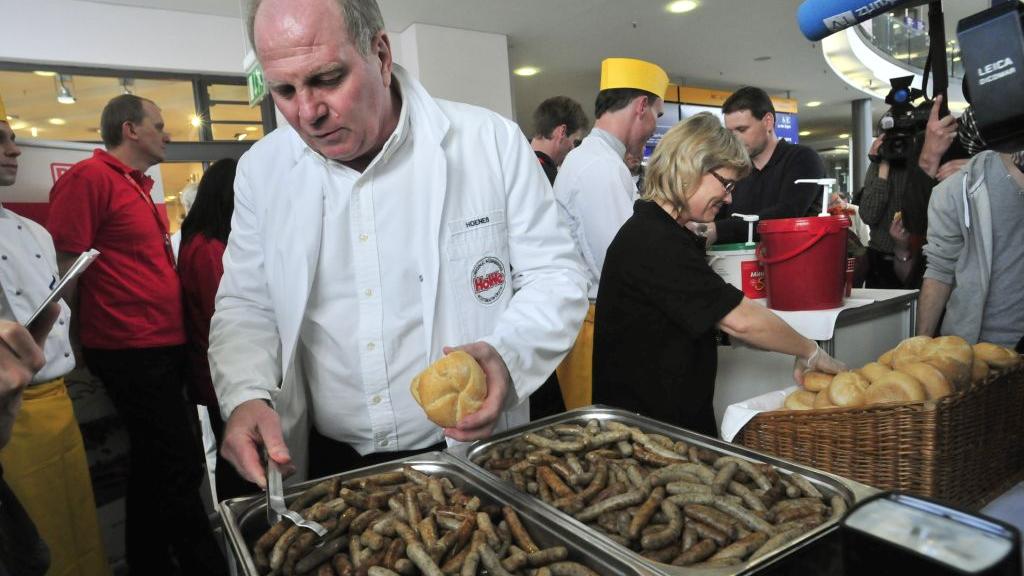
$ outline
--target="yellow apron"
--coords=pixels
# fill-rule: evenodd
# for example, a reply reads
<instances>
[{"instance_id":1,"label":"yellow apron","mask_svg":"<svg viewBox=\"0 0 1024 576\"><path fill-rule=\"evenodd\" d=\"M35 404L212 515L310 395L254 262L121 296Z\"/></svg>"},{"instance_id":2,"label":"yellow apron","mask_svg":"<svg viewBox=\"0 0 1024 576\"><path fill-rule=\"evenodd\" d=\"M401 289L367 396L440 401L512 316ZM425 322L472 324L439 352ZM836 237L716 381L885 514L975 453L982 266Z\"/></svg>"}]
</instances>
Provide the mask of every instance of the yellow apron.
<instances>
[{"instance_id":1,"label":"yellow apron","mask_svg":"<svg viewBox=\"0 0 1024 576\"><path fill-rule=\"evenodd\" d=\"M4 469L4 477L32 519L51 552L51 565L47 576L107 576L111 574L100 534L94 497L82 438L63 379L58 379L30 387L24 393L23 404L16 418L10 443L0 451L0 462Z\"/></svg>"},{"instance_id":2,"label":"yellow apron","mask_svg":"<svg viewBox=\"0 0 1024 576\"><path fill-rule=\"evenodd\" d=\"M566 409L572 409L592 405L592 371L595 304L590 304L586 317L573 347L556 370Z\"/></svg>"}]
</instances>

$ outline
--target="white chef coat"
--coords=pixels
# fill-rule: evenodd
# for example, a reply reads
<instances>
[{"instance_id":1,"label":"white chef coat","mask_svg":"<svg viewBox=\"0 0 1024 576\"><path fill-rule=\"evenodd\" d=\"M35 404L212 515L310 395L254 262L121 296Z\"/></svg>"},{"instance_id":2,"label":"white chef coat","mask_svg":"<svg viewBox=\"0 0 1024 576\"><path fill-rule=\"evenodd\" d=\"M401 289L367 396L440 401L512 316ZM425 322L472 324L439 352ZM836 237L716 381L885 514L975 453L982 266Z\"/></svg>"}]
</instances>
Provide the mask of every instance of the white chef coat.
<instances>
[{"instance_id":1,"label":"white chef coat","mask_svg":"<svg viewBox=\"0 0 1024 576\"><path fill-rule=\"evenodd\" d=\"M256 398L269 399L278 411L293 458L303 470L310 410L322 433L350 442L361 451L407 450L426 446L440 439L440 432L413 403L409 389L411 376L442 355L442 348L484 340L495 348L508 366L513 383L498 429L528 421L528 396L548 377L571 346L586 311L586 282L570 234L560 219L547 181L519 127L494 113L472 106L432 99L412 76L396 65L394 75L402 94L404 125L361 175L326 159L307 147L290 126L281 127L258 142L240 160L235 183L235 209L211 331L209 355L215 388L225 417L240 403ZM335 360L324 360L333 346Z\"/></svg>"},{"instance_id":2,"label":"white chef coat","mask_svg":"<svg viewBox=\"0 0 1024 576\"><path fill-rule=\"evenodd\" d=\"M60 279L51 235L41 226L6 209L0 204L0 318L24 324ZM75 361L69 339L70 309L61 301L61 311L47 338L44 348L46 364L32 379L32 384L42 383L65 375L75 367Z\"/></svg>"},{"instance_id":3,"label":"white chef coat","mask_svg":"<svg viewBox=\"0 0 1024 576\"><path fill-rule=\"evenodd\" d=\"M596 126L577 148L569 152L559 171L554 184L554 193L563 215L566 219L587 273L590 300L596 300L601 272L608 247L622 225L633 214L633 204L638 198L636 185L624 161L626 147L619 139Z\"/></svg>"}]
</instances>

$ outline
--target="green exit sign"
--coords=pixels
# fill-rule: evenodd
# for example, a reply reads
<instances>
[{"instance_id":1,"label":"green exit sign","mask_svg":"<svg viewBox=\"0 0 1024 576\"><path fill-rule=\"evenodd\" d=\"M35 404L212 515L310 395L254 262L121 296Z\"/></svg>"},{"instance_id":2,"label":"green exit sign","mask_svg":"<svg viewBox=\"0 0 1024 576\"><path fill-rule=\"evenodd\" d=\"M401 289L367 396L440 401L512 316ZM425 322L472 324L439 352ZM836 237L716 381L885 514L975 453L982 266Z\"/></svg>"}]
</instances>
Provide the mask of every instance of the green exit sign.
<instances>
[{"instance_id":1,"label":"green exit sign","mask_svg":"<svg viewBox=\"0 0 1024 576\"><path fill-rule=\"evenodd\" d=\"M250 106L255 106L261 102L266 95L266 86L262 68L257 61L247 74L247 81L249 100Z\"/></svg>"}]
</instances>

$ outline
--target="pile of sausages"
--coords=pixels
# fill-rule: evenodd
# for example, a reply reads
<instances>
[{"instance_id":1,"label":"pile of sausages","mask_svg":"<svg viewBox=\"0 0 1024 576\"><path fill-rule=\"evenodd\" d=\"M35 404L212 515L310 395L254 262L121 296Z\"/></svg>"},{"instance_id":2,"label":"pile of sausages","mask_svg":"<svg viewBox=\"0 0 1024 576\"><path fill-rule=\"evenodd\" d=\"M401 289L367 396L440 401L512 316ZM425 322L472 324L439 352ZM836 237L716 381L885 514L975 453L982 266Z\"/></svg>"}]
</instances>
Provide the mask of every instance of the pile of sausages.
<instances>
[{"instance_id":1,"label":"pile of sausages","mask_svg":"<svg viewBox=\"0 0 1024 576\"><path fill-rule=\"evenodd\" d=\"M847 502L838 494L827 497L800 474L783 475L769 465L720 454L618 422L591 420L586 425L556 424L496 445L472 459L475 463L582 522L653 561L680 566L710 567L737 564L760 557L785 545L824 522L843 516Z\"/></svg>"},{"instance_id":2,"label":"pile of sausages","mask_svg":"<svg viewBox=\"0 0 1024 576\"><path fill-rule=\"evenodd\" d=\"M583 564L567 561L569 554L565 547L540 548L527 532L515 510L486 503L456 487L447 477L425 474L410 467L347 480L334 477L312 486L293 501L289 508L324 526L329 532L321 537L284 519L274 525L252 545L253 558L261 574L335 576L437 576L450 575L473 576L482 568L491 576L597 576Z\"/></svg>"}]
</instances>

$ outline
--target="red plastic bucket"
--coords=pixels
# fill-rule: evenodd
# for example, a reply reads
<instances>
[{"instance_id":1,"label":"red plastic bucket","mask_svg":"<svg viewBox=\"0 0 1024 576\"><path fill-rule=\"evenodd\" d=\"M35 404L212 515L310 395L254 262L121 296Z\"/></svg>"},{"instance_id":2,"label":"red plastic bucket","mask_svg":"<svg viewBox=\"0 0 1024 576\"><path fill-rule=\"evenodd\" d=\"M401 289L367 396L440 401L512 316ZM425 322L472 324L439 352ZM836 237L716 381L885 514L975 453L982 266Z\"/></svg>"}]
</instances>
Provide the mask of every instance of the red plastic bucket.
<instances>
[{"instance_id":1,"label":"red plastic bucket","mask_svg":"<svg viewBox=\"0 0 1024 576\"><path fill-rule=\"evenodd\" d=\"M846 229L852 224L846 215L835 216L764 220L757 225L761 240L758 258L764 264L767 287L767 301L770 308L789 311L830 309L842 306L847 276L847 256Z\"/></svg>"}]
</instances>

